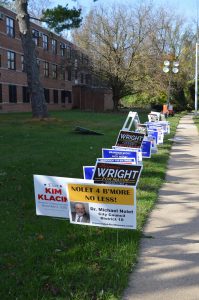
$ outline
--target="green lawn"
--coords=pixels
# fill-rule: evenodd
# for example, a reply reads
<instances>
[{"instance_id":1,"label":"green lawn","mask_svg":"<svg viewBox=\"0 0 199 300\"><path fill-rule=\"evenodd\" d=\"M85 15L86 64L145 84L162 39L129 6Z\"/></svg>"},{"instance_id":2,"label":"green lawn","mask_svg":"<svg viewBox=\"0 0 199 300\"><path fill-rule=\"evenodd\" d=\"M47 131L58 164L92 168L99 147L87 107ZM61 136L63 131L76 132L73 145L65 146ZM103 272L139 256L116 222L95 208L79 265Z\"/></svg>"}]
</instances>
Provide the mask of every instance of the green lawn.
<instances>
[{"instance_id":1,"label":"green lawn","mask_svg":"<svg viewBox=\"0 0 199 300\"><path fill-rule=\"evenodd\" d=\"M27 113L15 114L0 114L0 136L1 158L0 168L1 232L1 267L0 300L49 300L53 299L60 300L91 300L120 299L121 293L127 285L129 274L136 263L142 229L148 213L152 208L157 198L158 191L165 177L165 170L171 144L168 138L173 136L180 117L179 115L169 119L171 123L171 135L167 136L163 145L159 147L159 152L150 159L144 160L144 167L137 191L137 230L125 230L73 225L66 221L45 217L39 217L35 215L35 207L33 185L33 174L67 177L83 178L82 165L94 165L96 157L101 157L101 147L110 147L115 144L118 133L128 114L90 113L76 111L52 112L50 121L36 121L31 119L31 115ZM104 133L104 135L80 135L73 130L77 126L85 127ZM147 116L139 114L142 123L147 120Z\"/></svg>"}]
</instances>

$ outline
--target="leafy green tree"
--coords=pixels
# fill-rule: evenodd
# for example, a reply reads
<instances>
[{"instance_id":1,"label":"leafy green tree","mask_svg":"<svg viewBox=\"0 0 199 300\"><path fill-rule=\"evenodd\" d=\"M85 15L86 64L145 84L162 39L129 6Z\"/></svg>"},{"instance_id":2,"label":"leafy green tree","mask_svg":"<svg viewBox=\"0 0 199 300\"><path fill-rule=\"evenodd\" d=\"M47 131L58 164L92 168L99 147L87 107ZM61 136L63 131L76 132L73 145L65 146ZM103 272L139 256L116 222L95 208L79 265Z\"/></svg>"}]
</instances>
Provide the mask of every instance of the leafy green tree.
<instances>
[{"instance_id":1,"label":"leafy green tree","mask_svg":"<svg viewBox=\"0 0 199 300\"><path fill-rule=\"evenodd\" d=\"M54 30L57 33L59 33L63 31L63 30L75 28L79 27L81 24L82 18L80 17L81 15L81 9L74 9L76 8L70 9L68 8L68 4L66 4L65 8L60 5L52 9L48 9L44 11L41 20L47 23L49 28Z\"/></svg>"}]
</instances>

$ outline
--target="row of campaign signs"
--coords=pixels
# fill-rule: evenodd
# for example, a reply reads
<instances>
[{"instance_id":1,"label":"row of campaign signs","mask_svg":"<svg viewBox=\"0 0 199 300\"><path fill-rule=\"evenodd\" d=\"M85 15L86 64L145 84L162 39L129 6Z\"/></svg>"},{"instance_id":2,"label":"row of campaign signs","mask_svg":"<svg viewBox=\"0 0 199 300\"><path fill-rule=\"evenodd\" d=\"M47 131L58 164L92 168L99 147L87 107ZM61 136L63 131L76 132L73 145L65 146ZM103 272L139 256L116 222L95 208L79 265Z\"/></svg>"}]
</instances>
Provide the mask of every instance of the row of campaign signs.
<instances>
[{"instance_id":1,"label":"row of campaign signs","mask_svg":"<svg viewBox=\"0 0 199 300\"><path fill-rule=\"evenodd\" d=\"M115 145L110 148L102 148L102 157L97 159L94 166L83 166L83 173L84 179L67 178L61 177L38 175L34 175L34 184L36 208L36 215L69 219L71 223L82 225L129 229L136 229L136 189L143 167L143 158L150 158L152 154L158 151L157 145L162 144L164 140L164 135L170 132L169 122L160 120L160 116L155 113L151 113L148 117L149 121L141 125L137 112L129 112L125 122L118 135Z\"/></svg>"}]
</instances>

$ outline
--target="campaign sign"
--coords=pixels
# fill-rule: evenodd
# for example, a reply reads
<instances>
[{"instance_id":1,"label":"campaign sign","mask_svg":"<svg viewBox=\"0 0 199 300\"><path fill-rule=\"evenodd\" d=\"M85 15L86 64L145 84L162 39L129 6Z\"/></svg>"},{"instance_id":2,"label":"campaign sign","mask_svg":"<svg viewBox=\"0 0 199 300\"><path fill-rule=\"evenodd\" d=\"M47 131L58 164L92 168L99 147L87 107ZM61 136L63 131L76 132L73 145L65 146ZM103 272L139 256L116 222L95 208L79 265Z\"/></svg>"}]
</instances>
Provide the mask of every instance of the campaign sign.
<instances>
[{"instance_id":1,"label":"campaign sign","mask_svg":"<svg viewBox=\"0 0 199 300\"><path fill-rule=\"evenodd\" d=\"M157 139L156 143L159 144L163 144L164 136L164 134L162 126L154 123L153 125L153 123L149 123L148 125L147 123L148 131L152 130L155 131L159 132L158 133L157 135Z\"/></svg>"},{"instance_id":2,"label":"campaign sign","mask_svg":"<svg viewBox=\"0 0 199 300\"><path fill-rule=\"evenodd\" d=\"M138 162L138 152L136 151L131 150L127 150L127 148L121 149L123 150L119 149L107 149L103 148L102 151L102 157L105 158L130 158L135 159L136 163Z\"/></svg>"},{"instance_id":3,"label":"campaign sign","mask_svg":"<svg viewBox=\"0 0 199 300\"><path fill-rule=\"evenodd\" d=\"M151 144L151 154L154 154L158 152L158 150L156 142L156 138L153 136L152 135L150 132L147 138L149 142L150 140Z\"/></svg>"},{"instance_id":4,"label":"campaign sign","mask_svg":"<svg viewBox=\"0 0 199 300\"><path fill-rule=\"evenodd\" d=\"M94 173L95 166L83 166L83 173L84 179L86 179L91 180L93 176L93 171Z\"/></svg>"},{"instance_id":5,"label":"campaign sign","mask_svg":"<svg viewBox=\"0 0 199 300\"><path fill-rule=\"evenodd\" d=\"M112 146L112 149L123 151L132 151L137 153L137 162L138 164L142 162L142 153L141 148L132 148L122 147L116 146Z\"/></svg>"},{"instance_id":6,"label":"campaign sign","mask_svg":"<svg viewBox=\"0 0 199 300\"><path fill-rule=\"evenodd\" d=\"M142 144L142 148L141 146L142 152L142 157L145 158L150 158L151 156L151 141L145 140L144 140Z\"/></svg>"},{"instance_id":7,"label":"campaign sign","mask_svg":"<svg viewBox=\"0 0 199 300\"><path fill-rule=\"evenodd\" d=\"M142 143L144 138L144 134L143 133L139 133L131 131L125 131L121 130L119 133L116 143L116 146L122 147L137 148L141 148Z\"/></svg>"},{"instance_id":8,"label":"campaign sign","mask_svg":"<svg viewBox=\"0 0 199 300\"><path fill-rule=\"evenodd\" d=\"M153 137L155 140L157 146L158 138L158 131L156 130L148 130L149 138L150 136Z\"/></svg>"},{"instance_id":9,"label":"campaign sign","mask_svg":"<svg viewBox=\"0 0 199 300\"><path fill-rule=\"evenodd\" d=\"M136 229L136 195L134 187L106 185L86 184L84 180L79 180L79 183L72 183L67 185L67 195L70 204L69 207L70 222L74 224L81 225L95 226L104 227L116 228L129 229Z\"/></svg>"},{"instance_id":10,"label":"campaign sign","mask_svg":"<svg viewBox=\"0 0 199 300\"><path fill-rule=\"evenodd\" d=\"M129 165L123 164L107 163L97 162L95 168L93 177L94 183L105 184L127 185L136 186L139 180L140 175L142 170L143 165Z\"/></svg>"},{"instance_id":11,"label":"campaign sign","mask_svg":"<svg viewBox=\"0 0 199 300\"><path fill-rule=\"evenodd\" d=\"M50 176L36 175L34 175L34 187L35 195L36 211L36 215L40 215L47 216L65 218L69 218L68 203L65 187L67 182L66 178Z\"/></svg>"},{"instance_id":12,"label":"campaign sign","mask_svg":"<svg viewBox=\"0 0 199 300\"><path fill-rule=\"evenodd\" d=\"M158 125L161 125L163 129L164 134L169 134L170 132L170 123L167 121L160 121L159 120Z\"/></svg>"},{"instance_id":13,"label":"campaign sign","mask_svg":"<svg viewBox=\"0 0 199 300\"><path fill-rule=\"evenodd\" d=\"M33 175L34 183L35 200L36 206L36 215L45 216L55 217L60 218L65 218L65 219L69 218L69 206L66 188L69 183L74 183L79 182L80 179L68 178L51 176L39 175ZM93 180L84 180L85 183L93 183Z\"/></svg>"},{"instance_id":14,"label":"campaign sign","mask_svg":"<svg viewBox=\"0 0 199 300\"><path fill-rule=\"evenodd\" d=\"M135 165L136 163L135 158L97 158L97 162L101 162L116 163L129 164L133 164Z\"/></svg>"},{"instance_id":15,"label":"campaign sign","mask_svg":"<svg viewBox=\"0 0 199 300\"><path fill-rule=\"evenodd\" d=\"M137 124L135 132L143 133L146 137L148 135L147 126L146 124L139 124L141 123Z\"/></svg>"},{"instance_id":16,"label":"campaign sign","mask_svg":"<svg viewBox=\"0 0 199 300\"><path fill-rule=\"evenodd\" d=\"M154 113L150 113L148 116L149 123L150 122L155 122L159 121L159 116L158 115Z\"/></svg>"},{"instance_id":17,"label":"campaign sign","mask_svg":"<svg viewBox=\"0 0 199 300\"><path fill-rule=\"evenodd\" d=\"M158 140L157 144L163 144L164 138L164 134L163 129L160 125L160 127L157 127L158 135Z\"/></svg>"}]
</instances>

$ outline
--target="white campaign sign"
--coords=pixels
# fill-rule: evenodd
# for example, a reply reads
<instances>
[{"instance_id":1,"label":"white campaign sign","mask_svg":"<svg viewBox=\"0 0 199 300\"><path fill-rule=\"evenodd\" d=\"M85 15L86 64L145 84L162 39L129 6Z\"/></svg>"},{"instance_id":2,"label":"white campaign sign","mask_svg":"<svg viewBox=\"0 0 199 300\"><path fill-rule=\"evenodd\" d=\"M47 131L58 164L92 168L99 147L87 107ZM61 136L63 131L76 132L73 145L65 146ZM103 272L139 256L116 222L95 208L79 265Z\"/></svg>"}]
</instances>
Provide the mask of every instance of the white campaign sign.
<instances>
[{"instance_id":1,"label":"white campaign sign","mask_svg":"<svg viewBox=\"0 0 199 300\"><path fill-rule=\"evenodd\" d=\"M106 227L128 229L136 229L136 188L131 186L116 185L94 184L87 184L85 180L79 180L79 183L72 183L67 185L67 194L70 204L69 208L70 222L74 224L83 225Z\"/></svg>"},{"instance_id":2,"label":"white campaign sign","mask_svg":"<svg viewBox=\"0 0 199 300\"><path fill-rule=\"evenodd\" d=\"M66 185L70 182L75 182L77 179L69 178L51 176L39 175L34 175L34 187L35 195L36 211L36 215L63 218L69 218L68 200L66 192ZM87 182L93 182L92 180Z\"/></svg>"}]
</instances>

